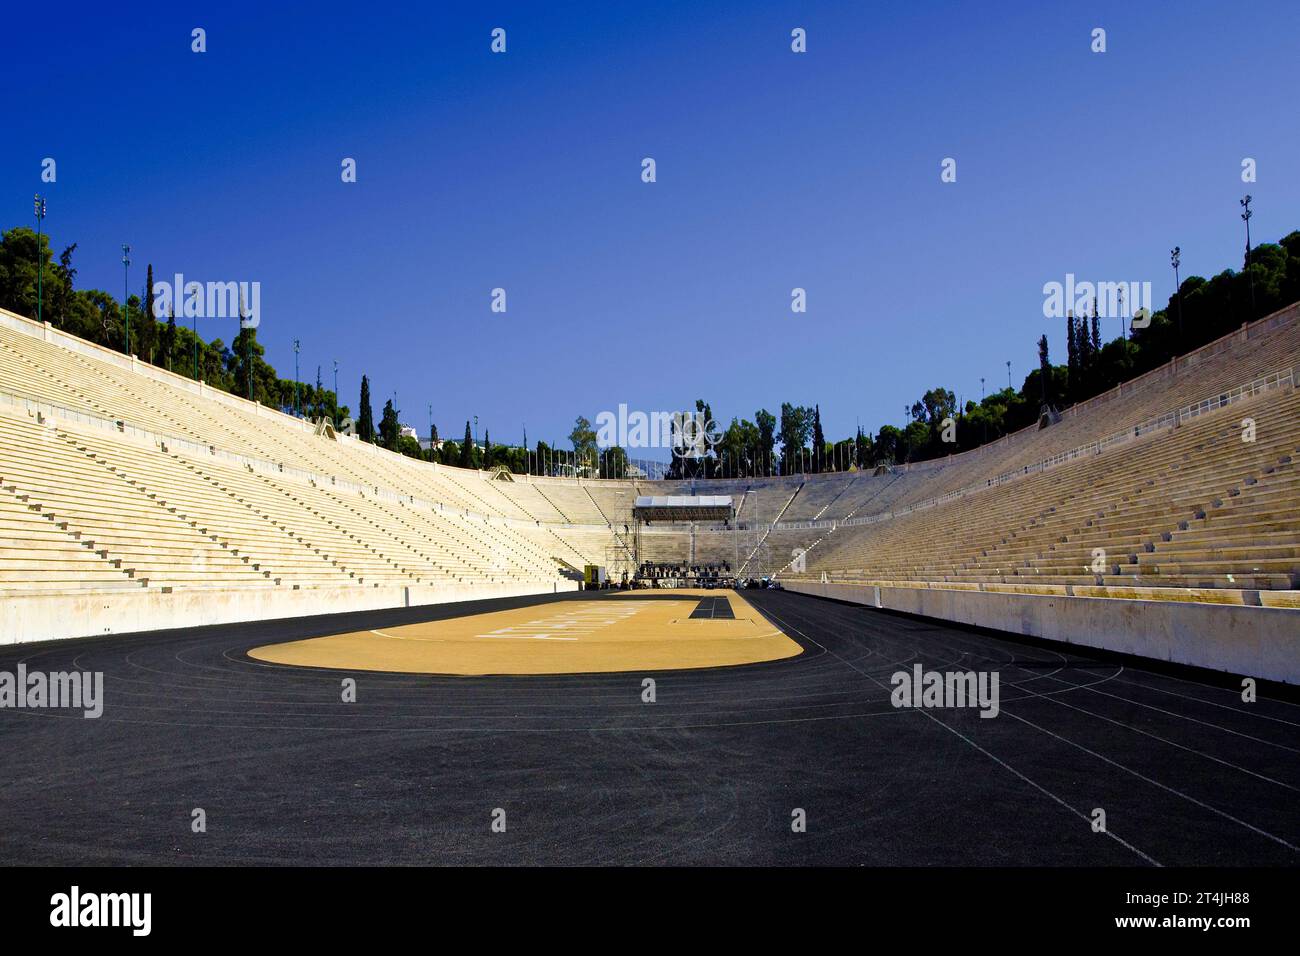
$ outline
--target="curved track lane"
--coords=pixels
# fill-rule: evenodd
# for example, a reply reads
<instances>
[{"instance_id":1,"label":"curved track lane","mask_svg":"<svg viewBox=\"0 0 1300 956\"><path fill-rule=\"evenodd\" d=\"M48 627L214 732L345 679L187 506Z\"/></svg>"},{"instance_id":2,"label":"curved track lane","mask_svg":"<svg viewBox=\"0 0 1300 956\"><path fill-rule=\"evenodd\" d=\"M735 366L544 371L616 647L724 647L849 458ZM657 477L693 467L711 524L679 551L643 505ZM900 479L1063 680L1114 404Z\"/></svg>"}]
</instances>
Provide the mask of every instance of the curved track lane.
<instances>
[{"instance_id":1,"label":"curved track lane","mask_svg":"<svg viewBox=\"0 0 1300 956\"><path fill-rule=\"evenodd\" d=\"M1300 705L1277 699L1247 705L1229 688L946 626L782 592L746 595L806 650L798 658L740 667L654 673L474 678L321 671L255 662L245 652L259 644L537 603L523 599L0 648L0 669L103 671L106 703L98 721L67 711L0 710L6 774L0 789L0 863L782 864L959 865L1030 864L1160 865L1294 865L1300 857ZM889 703L890 677L918 662L927 670L996 670L1001 680L1001 715L981 720L975 710L897 710ZM357 680L357 702L342 702L343 678ZM794 809L807 813L807 833L791 832ZM656 680L656 702L641 700L645 677ZM206 813L207 833L190 829L195 808ZM497 808L505 810L505 833L490 827ZM1095 810L1105 810L1106 832L1092 828Z\"/></svg>"}]
</instances>

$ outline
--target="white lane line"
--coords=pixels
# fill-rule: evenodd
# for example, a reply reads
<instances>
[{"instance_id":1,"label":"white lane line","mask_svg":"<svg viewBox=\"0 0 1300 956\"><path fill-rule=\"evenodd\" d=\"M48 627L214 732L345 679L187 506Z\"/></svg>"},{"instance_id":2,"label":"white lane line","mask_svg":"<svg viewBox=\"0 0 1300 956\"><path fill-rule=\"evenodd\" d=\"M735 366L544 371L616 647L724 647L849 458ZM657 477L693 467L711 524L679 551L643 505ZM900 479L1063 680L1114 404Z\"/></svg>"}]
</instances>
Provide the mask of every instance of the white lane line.
<instances>
[{"instance_id":1,"label":"white lane line","mask_svg":"<svg viewBox=\"0 0 1300 956\"><path fill-rule=\"evenodd\" d=\"M491 634L476 635L481 638L489 638L513 640L538 640L561 641L578 641L577 637L569 637L545 635L513 635Z\"/></svg>"},{"instance_id":2,"label":"white lane line","mask_svg":"<svg viewBox=\"0 0 1300 956\"><path fill-rule=\"evenodd\" d=\"M1030 778L956 729L939 720L927 710L918 710L922 715L960 739L1074 815L1091 824L1091 817L1075 807L1059 796ZM862 676L870 680L882 689L889 690L887 686L869 673L859 668L850 660L822 645L797 628L787 624L773 611L769 609L762 612L784 629L792 630ZM1104 830L1105 835L1156 867L1163 866L1158 861L1134 845L1129 843L1109 830ZM1003 713L1010 713L1004 709Z\"/></svg>"}]
</instances>

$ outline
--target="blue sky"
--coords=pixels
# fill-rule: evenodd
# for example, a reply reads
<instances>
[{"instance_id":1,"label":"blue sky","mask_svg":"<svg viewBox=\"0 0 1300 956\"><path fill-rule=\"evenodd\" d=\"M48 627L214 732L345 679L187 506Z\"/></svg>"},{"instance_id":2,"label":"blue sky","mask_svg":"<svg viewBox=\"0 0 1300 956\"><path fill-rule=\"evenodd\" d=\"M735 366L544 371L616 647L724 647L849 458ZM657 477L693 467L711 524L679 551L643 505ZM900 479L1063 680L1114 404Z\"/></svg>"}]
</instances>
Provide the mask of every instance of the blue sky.
<instances>
[{"instance_id":1,"label":"blue sky","mask_svg":"<svg viewBox=\"0 0 1300 956\"><path fill-rule=\"evenodd\" d=\"M431 4L396 13L354 4L318 4L310 11L224 1L220 4L13 5L4 38L6 143L0 154L0 225L30 224L31 194L46 192L55 246L77 241L78 285L122 293L121 243L133 245L133 292L151 261L157 275L262 283L260 340L282 375L293 374L292 339L301 338L303 379L339 360L341 398L355 407L360 374L370 375L377 407L396 390L404 420L425 433L429 403L441 433L455 438L473 414L497 441L564 440L575 417L618 408L673 410L706 398L721 421L783 402L820 403L828 438L902 419L903 407L937 384L968 398L1006 382L1006 359L1018 388L1045 329L1059 361L1061 331L1042 317L1043 283L1064 278L1153 281L1157 308L1173 290L1168 249L1182 246L1184 274L1211 274L1240 260L1244 241L1237 199L1254 195L1253 238L1272 241L1300 225L1294 73L1300 5L1290 3L871 3ZM230 341L234 322L211 320L199 332ZM791 288L807 289L808 313L790 312ZM489 311L492 288L507 289L508 313ZM45 156L58 160L58 183L39 182ZM190 52L192 27L207 29L208 52ZM807 29L808 53L790 52L792 28ZM492 28L507 30L507 53L489 52ZM1258 161L1258 183L1241 183L1242 158ZM340 182L342 158L357 159L358 182ZM1105 54L1090 52L1092 28L1107 30ZM957 182L939 181L944 157L957 160ZM657 183L640 181L645 156L657 160Z\"/></svg>"}]
</instances>

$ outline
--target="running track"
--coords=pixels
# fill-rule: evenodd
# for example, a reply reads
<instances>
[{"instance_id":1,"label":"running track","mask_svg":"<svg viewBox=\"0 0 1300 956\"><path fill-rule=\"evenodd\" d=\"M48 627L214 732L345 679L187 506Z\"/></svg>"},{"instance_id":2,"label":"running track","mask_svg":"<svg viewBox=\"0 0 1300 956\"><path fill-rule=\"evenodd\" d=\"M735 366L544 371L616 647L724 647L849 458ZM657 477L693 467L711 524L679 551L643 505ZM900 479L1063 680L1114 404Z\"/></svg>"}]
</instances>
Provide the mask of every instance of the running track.
<instances>
[{"instance_id":1,"label":"running track","mask_svg":"<svg viewBox=\"0 0 1300 956\"><path fill-rule=\"evenodd\" d=\"M5 772L0 788L0 864L438 864L1295 865L1300 856L1300 704L1275 698L1244 705L1228 680L1169 674L785 592L746 592L751 601L806 649L797 659L735 668L643 674L508 678L444 678L357 673L358 702L341 702L340 673L253 662L243 652L260 643L465 614L466 604L0 648L0 668L105 671L105 713L95 721L74 712L0 710ZM928 670L997 670L1001 680L1001 716L981 720L975 710L896 710L889 702L890 676L919 662ZM476 602L474 611L536 604L536 600ZM642 703L642 678L656 679L656 703ZM191 832L192 809L206 811L207 833ZM806 811L807 833L791 832L793 809ZM1106 811L1107 833L1092 831L1093 808ZM490 832L495 808L506 810L506 832Z\"/></svg>"}]
</instances>

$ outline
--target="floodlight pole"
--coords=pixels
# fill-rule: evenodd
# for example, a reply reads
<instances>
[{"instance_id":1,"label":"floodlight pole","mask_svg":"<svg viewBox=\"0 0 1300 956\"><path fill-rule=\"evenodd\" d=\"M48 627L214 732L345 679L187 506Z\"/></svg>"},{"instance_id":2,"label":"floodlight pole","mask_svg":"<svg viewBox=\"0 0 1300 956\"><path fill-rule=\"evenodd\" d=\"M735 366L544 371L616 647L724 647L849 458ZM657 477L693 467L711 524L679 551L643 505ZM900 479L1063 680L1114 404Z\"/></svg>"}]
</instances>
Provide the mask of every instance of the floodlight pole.
<instances>
[{"instance_id":1,"label":"floodlight pole","mask_svg":"<svg viewBox=\"0 0 1300 956\"><path fill-rule=\"evenodd\" d=\"M295 383L294 412L296 418L299 412L299 362L300 340L295 338L293 341L293 349L295 357Z\"/></svg>"},{"instance_id":2,"label":"floodlight pole","mask_svg":"<svg viewBox=\"0 0 1300 956\"><path fill-rule=\"evenodd\" d=\"M1118 290L1118 298L1119 316L1121 320L1121 339L1125 336L1124 307L1123 287Z\"/></svg>"},{"instance_id":3,"label":"floodlight pole","mask_svg":"<svg viewBox=\"0 0 1300 956\"><path fill-rule=\"evenodd\" d=\"M1249 317L1252 321L1255 316L1255 301L1253 285L1253 276L1250 270L1250 259L1251 247L1249 221L1253 214L1249 207L1252 200L1251 195L1247 195L1239 202L1245 211L1240 215L1246 226L1246 266L1251 298L1251 312Z\"/></svg>"},{"instance_id":4,"label":"floodlight pole","mask_svg":"<svg viewBox=\"0 0 1300 956\"><path fill-rule=\"evenodd\" d=\"M246 325L246 315L242 288L239 293L239 304L240 336L244 338L245 352L245 362L244 371L246 378L246 385L247 399L251 402L253 398L253 370L252 366L253 350L253 334ZM318 368L318 380L319 378L319 366Z\"/></svg>"},{"instance_id":5,"label":"floodlight pole","mask_svg":"<svg viewBox=\"0 0 1300 956\"><path fill-rule=\"evenodd\" d=\"M334 389L335 406L333 418L335 427L338 428L338 361L333 359Z\"/></svg>"},{"instance_id":6,"label":"floodlight pole","mask_svg":"<svg viewBox=\"0 0 1300 956\"><path fill-rule=\"evenodd\" d=\"M1007 359L1006 363L1008 375L1008 388L1011 389L1012 388L1011 367L1011 361Z\"/></svg>"},{"instance_id":7,"label":"floodlight pole","mask_svg":"<svg viewBox=\"0 0 1300 956\"><path fill-rule=\"evenodd\" d=\"M36 253L38 262L38 300L37 319L38 323L42 322L42 282L43 256L41 252L42 226L43 219L46 214L46 201L37 193L34 202L35 216L38 224Z\"/></svg>"},{"instance_id":8,"label":"floodlight pole","mask_svg":"<svg viewBox=\"0 0 1300 956\"><path fill-rule=\"evenodd\" d=\"M1179 246L1175 246L1171 252L1171 264L1175 272L1176 293L1178 316L1178 328L1179 342L1181 347L1183 334L1183 321L1181 303L1180 260L1181 250ZM1246 257L1249 258L1249 250Z\"/></svg>"},{"instance_id":9,"label":"floodlight pole","mask_svg":"<svg viewBox=\"0 0 1300 956\"><path fill-rule=\"evenodd\" d=\"M129 317L129 284L130 246L124 244L122 248L124 269L124 289L123 310L125 333L126 355L131 355L131 347Z\"/></svg>"}]
</instances>

